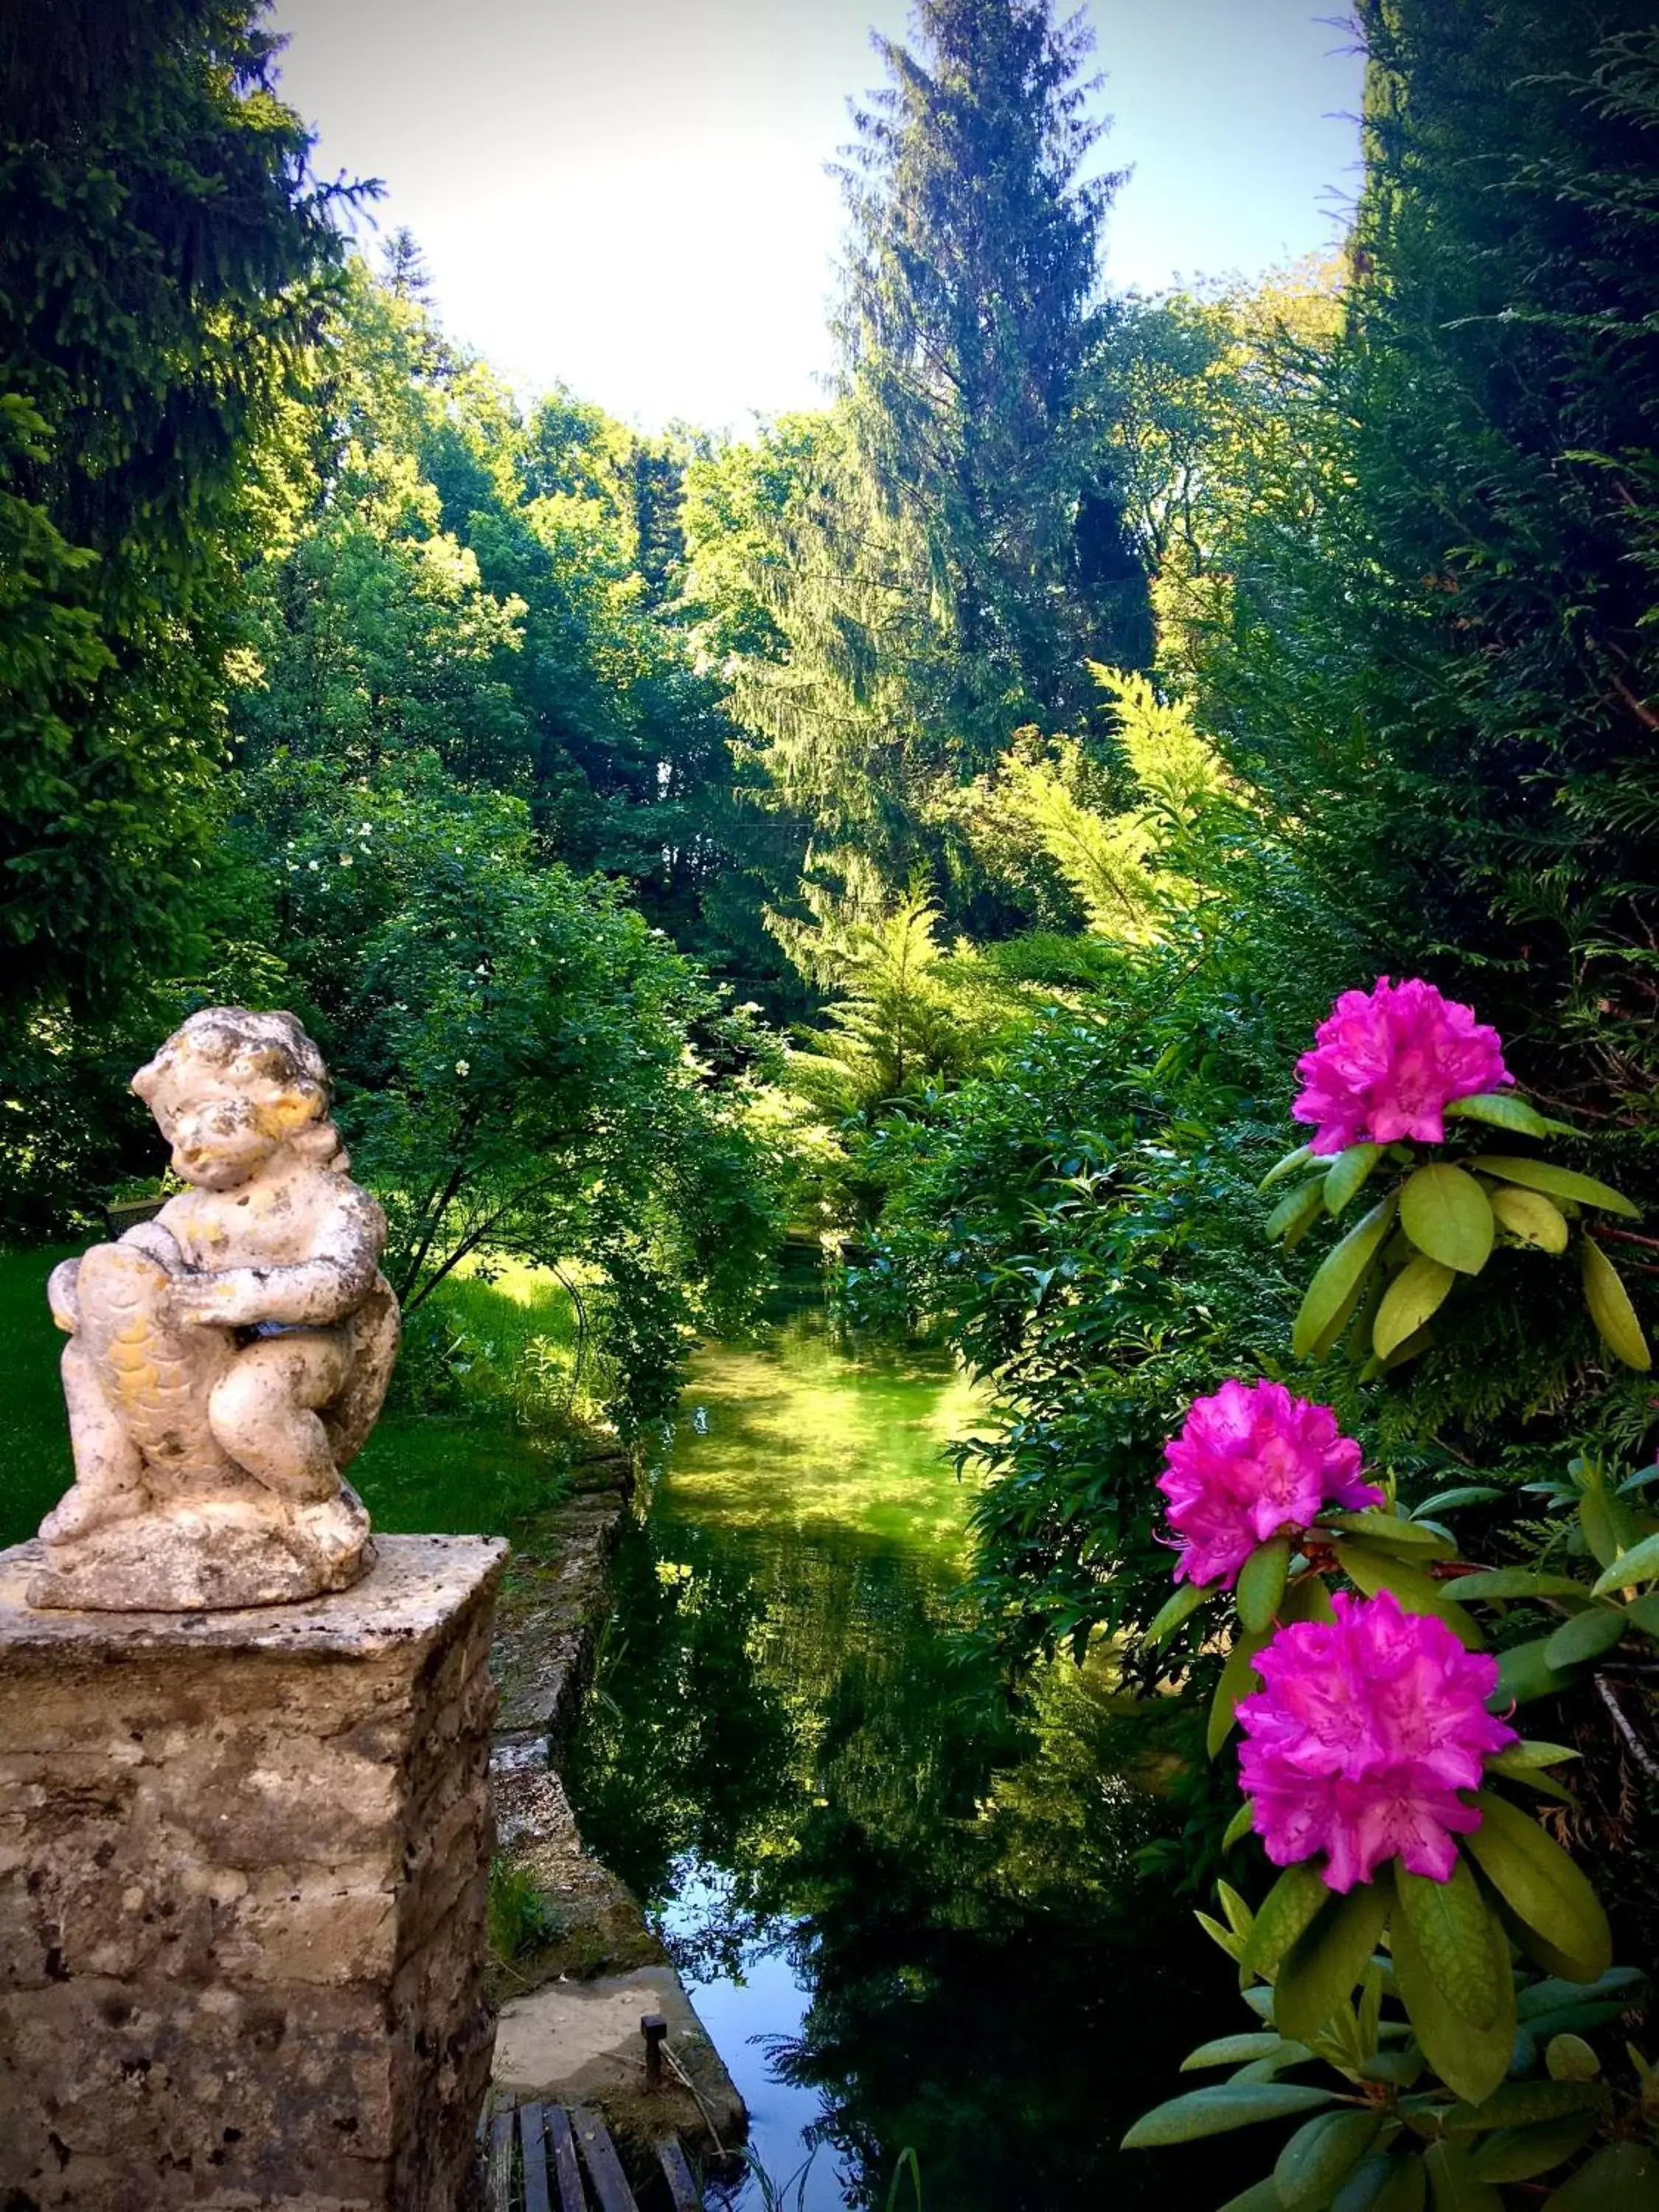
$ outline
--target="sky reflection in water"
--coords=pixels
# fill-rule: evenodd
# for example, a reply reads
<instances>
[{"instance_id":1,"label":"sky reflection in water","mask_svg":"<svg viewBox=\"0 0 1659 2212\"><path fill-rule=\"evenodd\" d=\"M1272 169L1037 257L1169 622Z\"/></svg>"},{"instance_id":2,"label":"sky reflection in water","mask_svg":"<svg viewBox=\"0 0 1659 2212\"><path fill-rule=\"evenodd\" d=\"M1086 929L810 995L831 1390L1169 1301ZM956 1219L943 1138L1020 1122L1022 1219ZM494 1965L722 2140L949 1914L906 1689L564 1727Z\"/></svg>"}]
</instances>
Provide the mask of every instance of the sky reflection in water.
<instances>
[{"instance_id":1,"label":"sky reflection in water","mask_svg":"<svg viewBox=\"0 0 1659 2212\"><path fill-rule=\"evenodd\" d=\"M787 1304L763 1345L700 1354L646 1528L618 1560L617 1613L570 1777L584 1834L653 1911L753 2115L752 2149L780 2184L812 2161L783 2200L812 2212L882 2205L899 2150L916 2146L928 2212L1041 2212L1211 2203L1227 2195L1212 2153L1120 2156L1111 2146L1135 2112L1167 2094L1202 1990L1224 2000L1224 1962L1207 1959L1184 1901L1140 1876L1133 1856L1173 1825L1153 1785L1170 1764L1161 1712L1125 1711L1103 1668L1060 1668L1017 1702L1007 1693L962 1601L970 1500L942 1450L975 1425L975 1395L942 1357L836 1343L815 1297ZM760 2212L752 2181L728 2202Z\"/></svg>"}]
</instances>

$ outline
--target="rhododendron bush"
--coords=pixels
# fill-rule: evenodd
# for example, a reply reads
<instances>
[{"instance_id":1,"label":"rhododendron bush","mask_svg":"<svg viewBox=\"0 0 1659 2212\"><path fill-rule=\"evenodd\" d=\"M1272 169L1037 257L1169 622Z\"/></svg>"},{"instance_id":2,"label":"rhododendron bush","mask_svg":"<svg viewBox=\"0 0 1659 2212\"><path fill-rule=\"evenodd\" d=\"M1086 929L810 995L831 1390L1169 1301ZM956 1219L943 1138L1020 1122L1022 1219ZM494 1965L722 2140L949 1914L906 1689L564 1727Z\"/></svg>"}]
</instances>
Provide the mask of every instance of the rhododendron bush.
<instances>
[{"instance_id":1,"label":"rhododendron bush","mask_svg":"<svg viewBox=\"0 0 1659 2212\"><path fill-rule=\"evenodd\" d=\"M1228 1653L1212 1701L1207 1741L1215 1759L1238 1733L1239 1806L1224 1848L1255 1835L1277 1877L1255 1908L1223 1881L1220 1918L1200 1918L1233 1959L1258 2028L1201 2045L1186 2067L1232 2069L1224 2082L1177 2097L1137 2123L1125 2145L1155 2147L1261 2121L1304 2116L1267 2176L1226 2212L1497 2212L1509 2183L1564 2208L1659 2203L1659 2081L1634 2050L1636 2100L1617 2095L1585 2033L1617 2020L1644 1977L1614 1965L1609 1923L1590 1881L1536 1814L1539 1799L1575 1802L1557 1771L1577 1753L1516 1728L1521 1706L1571 1689L1601 1656L1659 1638L1659 1469L1615 1480L1595 1454L1580 1454L1560 1482L1534 1486L1560 1516L1559 1562L1481 1568L1464 1562L1446 1516L1501 1493L1474 1481L1407 1510L1388 1469L1369 1469L1333 1411L1270 1378L1232 1377L1193 1403L1165 1448L1163 1492L1175 1590L1143 1639L1154 1649L1202 1607ZM1517 1094L1496 1033L1425 983L1383 981L1341 995L1299 1066L1295 1113L1316 1134L1267 1179L1308 1175L1273 1212L1268 1231L1291 1246L1381 1173L1389 1187L1317 1267L1294 1327L1296 1355L1328 1362L1347 1341L1371 1386L1431 1340L1430 1320L1457 1283L1479 1276L1500 1248L1548 1265L1576 1245L1589 1310L1607 1351L1629 1368L1648 1366L1647 1342L1599 1233L1602 1218L1635 1213L1617 1190L1540 1154L1479 1150L1481 1124L1530 1141L1564 1133ZM1487 1651L1487 1626L1515 1600L1556 1616L1549 1632Z\"/></svg>"}]
</instances>

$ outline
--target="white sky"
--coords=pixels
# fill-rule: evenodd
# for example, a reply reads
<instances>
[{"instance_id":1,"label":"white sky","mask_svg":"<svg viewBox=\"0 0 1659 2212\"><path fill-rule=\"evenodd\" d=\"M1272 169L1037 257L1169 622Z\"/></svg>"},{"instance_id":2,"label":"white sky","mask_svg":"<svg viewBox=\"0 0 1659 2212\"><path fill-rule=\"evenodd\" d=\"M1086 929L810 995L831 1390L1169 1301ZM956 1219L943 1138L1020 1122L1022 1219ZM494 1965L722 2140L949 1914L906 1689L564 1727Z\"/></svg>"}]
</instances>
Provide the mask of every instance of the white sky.
<instances>
[{"instance_id":1,"label":"white sky","mask_svg":"<svg viewBox=\"0 0 1659 2212\"><path fill-rule=\"evenodd\" d=\"M842 223L837 185L823 172L850 134L846 102L882 80L867 30L904 35L905 0L274 0L274 21L292 38L283 67L283 94L320 133L319 170L381 177L389 188L374 216L383 232L406 222L421 240L446 326L527 391L560 383L648 428L672 418L743 429L752 415L818 404L831 355L824 328ZM1098 156L1103 166L1134 169L1108 222L1107 274L1114 286L1155 289L1180 275L1252 274L1335 242L1341 207L1356 190L1360 67L1349 32L1315 15L1321 0L1090 0L1112 130Z\"/></svg>"}]
</instances>

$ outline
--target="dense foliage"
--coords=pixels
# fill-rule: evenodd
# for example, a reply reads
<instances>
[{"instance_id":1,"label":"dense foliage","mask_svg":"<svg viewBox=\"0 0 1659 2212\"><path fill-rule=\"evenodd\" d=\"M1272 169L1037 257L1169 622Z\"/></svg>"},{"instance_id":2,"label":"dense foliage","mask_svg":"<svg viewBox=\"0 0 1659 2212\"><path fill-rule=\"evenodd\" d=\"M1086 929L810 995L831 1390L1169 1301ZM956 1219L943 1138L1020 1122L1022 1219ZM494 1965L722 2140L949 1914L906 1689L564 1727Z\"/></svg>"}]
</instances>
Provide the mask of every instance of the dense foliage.
<instances>
[{"instance_id":1,"label":"dense foliage","mask_svg":"<svg viewBox=\"0 0 1659 2212\"><path fill-rule=\"evenodd\" d=\"M273 93L275 40L240 0L183 0L118 10L82 0L16 19L0 41L0 940L9 1009L49 999L100 1000L179 951L185 927L200 915L198 878L221 820L215 781L223 756L223 653L238 559L252 542L245 483L251 453L311 338L342 244L331 218L338 191L310 179L305 131Z\"/></svg>"},{"instance_id":2,"label":"dense foliage","mask_svg":"<svg viewBox=\"0 0 1659 2212\"><path fill-rule=\"evenodd\" d=\"M112 11L87 3L1 40L0 342L0 927L14 997L0 1130L8 1226L33 1237L81 1221L142 1159L119 1084L178 1011L210 997L295 1004L329 1051L361 1164L386 1197L398 1285L417 1316L461 1270L529 1261L561 1279L629 1434L666 1410L688 1332L740 1318L787 1202L842 1255L842 1306L866 1325L938 1329L987 1386L990 1410L959 1458L976 1483L980 1615L1018 1662L1111 1647L1130 1686L1235 1700L1291 1581L1389 1589L1446 1621L1442 1581L1480 1582L1507 1687L1549 1701L1583 1763L1571 1839L1623 1857L1617 1935L1646 1942L1655 1757L1648 1575L1655 1049L1659 812L1654 779L1659 40L1638 0L1364 0L1366 176L1345 260L1191 297L1114 299L1101 270L1114 179L1097 167L1084 32L1038 0L925 0L855 119L835 397L737 441L636 433L562 389L525 405L441 327L414 240L394 235L378 275L343 252L254 9L225 0ZM1212 1613L1167 1611L1170 1522L1154 1479L1188 1407L1242 1379L1328 1402L1431 1568L1403 1580L1374 1523L1253 1569L1228 1658ZM1358 1066L1393 1022L1385 975L1463 1039L1495 1023L1505 1060L1484 1123L1343 1120L1334 1043L1320 1151L1285 1163L1296 1064L1344 992ZM1182 1771L1186 1878L1214 1869L1231 1772L1224 1727L1213 1769ZM1483 2105L1509 2019L1504 1950L1474 2075L1397 1990L1448 2094ZM1401 2118L1365 1959L1343 2067ZM1643 2099L1545 2067L1638 2141ZM1486 2170L1437 2139L1429 2166L1444 2196ZM1276 1972L1241 1900L1228 1942ZM1259 2205L1324 2201L1292 2174Z\"/></svg>"}]
</instances>

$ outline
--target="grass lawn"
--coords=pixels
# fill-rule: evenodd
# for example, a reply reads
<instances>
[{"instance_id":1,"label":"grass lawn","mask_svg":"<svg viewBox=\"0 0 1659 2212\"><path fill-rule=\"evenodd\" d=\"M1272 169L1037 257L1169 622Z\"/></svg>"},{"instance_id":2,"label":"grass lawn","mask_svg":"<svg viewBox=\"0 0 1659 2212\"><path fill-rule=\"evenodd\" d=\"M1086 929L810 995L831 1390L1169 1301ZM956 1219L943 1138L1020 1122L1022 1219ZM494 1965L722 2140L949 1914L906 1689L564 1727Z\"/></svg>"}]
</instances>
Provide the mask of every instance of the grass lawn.
<instances>
[{"instance_id":1,"label":"grass lawn","mask_svg":"<svg viewBox=\"0 0 1659 2212\"><path fill-rule=\"evenodd\" d=\"M65 1340L52 1321L46 1300L46 1283L53 1266L80 1247L70 1245L0 1253L0 1546L28 1537L72 1480L72 1467L58 1375L58 1358Z\"/></svg>"},{"instance_id":2,"label":"grass lawn","mask_svg":"<svg viewBox=\"0 0 1659 2212\"><path fill-rule=\"evenodd\" d=\"M514 1267L491 1281L460 1280L437 1294L441 1321L459 1345L471 1406L443 1416L410 1413L393 1404L349 1472L378 1526L392 1532L504 1533L556 1496L562 1480L558 1437L544 1438L525 1421L537 1377L553 1382L574 1362L575 1324L568 1297L551 1278ZM83 1247L69 1245L0 1252L0 1547L28 1538L73 1478L58 1365L64 1339L51 1321L44 1294L47 1275L58 1260Z\"/></svg>"}]
</instances>

